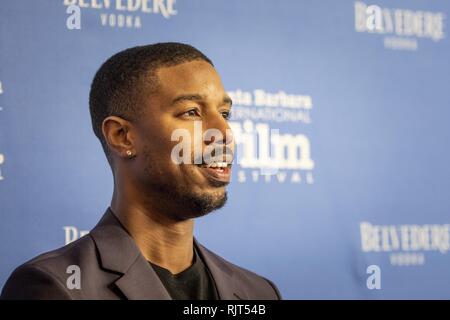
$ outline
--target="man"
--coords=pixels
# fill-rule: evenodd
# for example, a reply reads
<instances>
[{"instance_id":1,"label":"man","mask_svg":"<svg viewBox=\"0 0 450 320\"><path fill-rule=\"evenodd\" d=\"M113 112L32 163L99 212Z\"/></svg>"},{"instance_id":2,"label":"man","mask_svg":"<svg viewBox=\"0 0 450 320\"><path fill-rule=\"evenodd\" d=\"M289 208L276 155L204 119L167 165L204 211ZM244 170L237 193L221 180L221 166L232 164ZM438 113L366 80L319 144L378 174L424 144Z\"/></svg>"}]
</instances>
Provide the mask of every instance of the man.
<instances>
[{"instance_id":1,"label":"man","mask_svg":"<svg viewBox=\"0 0 450 320\"><path fill-rule=\"evenodd\" d=\"M193 236L194 219L222 207L227 199L226 186L230 180L232 156L234 148L227 121L230 115L231 102L211 61L193 46L177 43L159 43L127 49L113 56L102 65L93 79L90 94L90 109L94 131L101 143L113 172L114 190L111 205L95 228L87 235L64 247L37 257L16 269L2 290L2 299L280 299L280 294L273 282L226 261L199 244ZM201 124L201 139L195 137ZM180 139L174 139L181 133L186 134Z\"/></svg>"}]
</instances>

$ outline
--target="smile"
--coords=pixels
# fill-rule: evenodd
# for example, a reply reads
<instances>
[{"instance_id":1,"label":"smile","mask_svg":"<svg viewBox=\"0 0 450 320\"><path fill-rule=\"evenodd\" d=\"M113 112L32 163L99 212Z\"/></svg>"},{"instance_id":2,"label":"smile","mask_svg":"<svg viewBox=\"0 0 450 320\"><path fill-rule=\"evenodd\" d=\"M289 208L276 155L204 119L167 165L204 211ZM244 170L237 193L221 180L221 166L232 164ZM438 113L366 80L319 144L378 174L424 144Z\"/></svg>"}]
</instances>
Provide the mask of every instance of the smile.
<instances>
[{"instance_id":1,"label":"smile","mask_svg":"<svg viewBox=\"0 0 450 320\"><path fill-rule=\"evenodd\" d=\"M231 174L231 170L232 164L225 162L214 162L210 164L202 164L196 165L204 176L209 180L217 184L217 182L222 182L222 185L228 184L230 182Z\"/></svg>"}]
</instances>

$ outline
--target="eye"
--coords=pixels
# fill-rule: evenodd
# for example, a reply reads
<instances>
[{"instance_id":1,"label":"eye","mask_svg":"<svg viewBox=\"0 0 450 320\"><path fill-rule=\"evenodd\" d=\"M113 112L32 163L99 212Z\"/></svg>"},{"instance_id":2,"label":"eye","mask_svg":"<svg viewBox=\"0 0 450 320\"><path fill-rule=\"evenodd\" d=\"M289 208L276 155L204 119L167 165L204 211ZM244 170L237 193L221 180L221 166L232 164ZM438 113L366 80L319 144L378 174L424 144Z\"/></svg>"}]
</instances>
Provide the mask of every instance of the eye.
<instances>
[{"instance_id":1,"label":"eye","mask_svg":"<svg viewBox=\"0 0 450 320\"><path fill-rule=\"evenodd\" d=\"M197 109L192 109L190 110L189 110L181 114L183 116L191 117L195 117L200 116L200 115Z\"/></svg>"},{"instance_id":2,"label":"eye","mask_svg":"<svg viewBox=\"0 0 450 320\"><path fill-rule=\"evenodd\" d=\"M225 111L221 112L221 113L224 119L228 120L230 119L232 114L231 111Z\"/></svg>"}]
</instances>

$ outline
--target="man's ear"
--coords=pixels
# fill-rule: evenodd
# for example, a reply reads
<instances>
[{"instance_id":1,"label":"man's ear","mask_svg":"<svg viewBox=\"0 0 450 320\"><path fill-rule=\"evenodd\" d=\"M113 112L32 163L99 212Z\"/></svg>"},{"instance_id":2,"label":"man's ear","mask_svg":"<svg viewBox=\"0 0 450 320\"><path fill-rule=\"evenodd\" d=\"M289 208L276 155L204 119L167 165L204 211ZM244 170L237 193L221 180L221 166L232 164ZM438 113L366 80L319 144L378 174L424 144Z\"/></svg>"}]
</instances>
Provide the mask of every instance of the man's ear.
<instances>
[{"instance_id":1,"label":"man's ear","mask_svg":"<svg viewBox=\"0 0 450 320\"><path fill-rule=\"evenodd\" d=\"M112 153L119 157L129 158L130 152L135 155L135 140L132 123L120 117L114 116L109 116L103 120L102 125L102 133L107 144Z\"/></svg>"}]
</instances>

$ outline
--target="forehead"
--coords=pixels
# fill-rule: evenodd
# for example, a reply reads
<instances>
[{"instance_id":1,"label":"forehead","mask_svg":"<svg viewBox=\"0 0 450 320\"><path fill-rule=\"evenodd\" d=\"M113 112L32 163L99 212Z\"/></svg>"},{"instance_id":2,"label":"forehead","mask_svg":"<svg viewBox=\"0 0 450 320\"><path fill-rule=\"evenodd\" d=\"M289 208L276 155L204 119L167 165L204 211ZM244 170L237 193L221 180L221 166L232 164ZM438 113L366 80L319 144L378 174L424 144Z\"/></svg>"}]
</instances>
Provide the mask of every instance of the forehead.
<instances>
[{"instance_id":1,"label":"forehead","mask_svg":"<svg viewBox=\"0 0 450 320\"><path fill-rule=\"evenodd\" d=\"M218 95L222 96L224 92L220 77L214 67L204 61L192 61L173 66L159 68L156 72L158 79L158 92L164 95L172 96L182 93L196 93L211 96Z\"/></svg>"}]
</instances>

